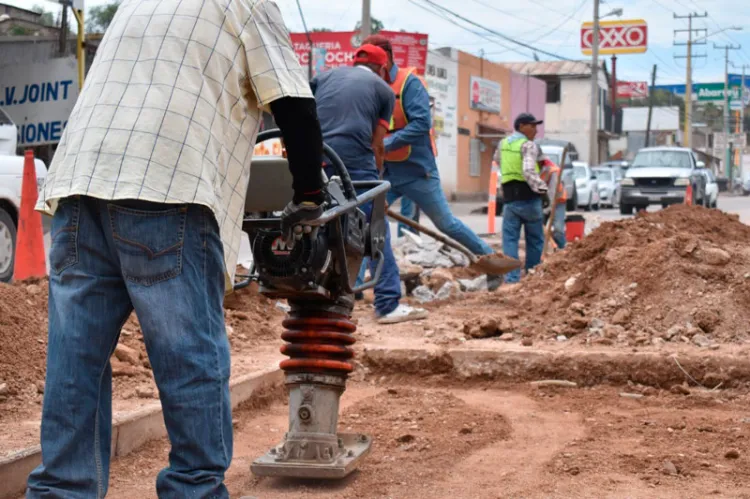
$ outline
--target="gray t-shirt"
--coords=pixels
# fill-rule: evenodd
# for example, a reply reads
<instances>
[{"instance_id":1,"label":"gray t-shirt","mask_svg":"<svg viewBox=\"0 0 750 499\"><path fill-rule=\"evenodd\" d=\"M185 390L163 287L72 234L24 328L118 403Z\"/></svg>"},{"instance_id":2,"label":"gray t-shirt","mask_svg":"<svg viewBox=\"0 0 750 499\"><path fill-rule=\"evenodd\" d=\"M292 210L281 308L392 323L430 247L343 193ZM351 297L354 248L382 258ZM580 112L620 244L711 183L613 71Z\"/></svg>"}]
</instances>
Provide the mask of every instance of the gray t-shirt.
<instances>
[{"instance_id":1,"label":"gray t-shirt","mask_svg":"<svg viewBox=\"0 0 750 499\"><path fill-rule=\"evenodd\" d=\"M389 86L378 76L367 68L357 67L340 67L318 74L310 84L316 100L318 117L320 122L324 141L340 156L353 178L360 179L378 179L378 174L374 153L371 145L375 128L381 122L388 127L395 101L395 95Z\"/></svg>"}]
</instances>

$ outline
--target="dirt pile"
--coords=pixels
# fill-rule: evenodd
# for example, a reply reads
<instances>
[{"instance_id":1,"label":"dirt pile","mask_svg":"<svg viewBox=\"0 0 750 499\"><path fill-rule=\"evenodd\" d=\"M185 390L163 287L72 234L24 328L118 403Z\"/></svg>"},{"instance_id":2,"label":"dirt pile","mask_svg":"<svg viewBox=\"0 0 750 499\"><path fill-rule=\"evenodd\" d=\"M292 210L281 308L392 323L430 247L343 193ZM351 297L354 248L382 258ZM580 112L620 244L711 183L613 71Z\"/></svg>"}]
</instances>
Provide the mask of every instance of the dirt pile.
<instances>
[{"instance_id":1,"label":"dirt pile","mask_svg":"<svg viewBox=\"0 0 750 499\"><path fill-rule=\"evenodd\" d=\"M48 283L46 279L37 281L27 281L11 284L0 284L0 410L11 410L11 402L35 401L40 402L44 387L48 325L47 318ZM279 329L284 313L274 302L258 294L257 287L251 286L226 297L224 314L232 352L240 352L266 342L279 341ZM145 398L156 398L156 393L150 381L153 377L147 356L141 326L134 312L122 328L120 341L111 361L115 388L115 392Z\"/></svg>"},{"instance_id":2,"label":"dirt pile","mask_svg":"<svg viewBox=\"0 0 750 499\"><path fill-rule=\"evenodd\" d=\"M44 382L47 335L47 281L24 281L12 285L0 284L0 408L6 400L21 395L36 396L42 387Z\"/></svg>"},{"instance_id":3,"label":"dirt pile","mask_svg":"<svg viewBox=\"0 0 750 499\"><path fill-rule=\"evenodd\" d=\"M609 345L614 344L634 346L675 342L691 343L701 347L715 348L718 343L750 341L750 230L735 217L716 210L678 205L659 212L641 215L633 219L604 223L580 242L553 256L519 285L501 289L499 293L478 299L485 302L494 302L497 312L468 320L464 326L466 336L475 338L509 334L560 341L574 340Z\"/></svg>"}]
</instances>

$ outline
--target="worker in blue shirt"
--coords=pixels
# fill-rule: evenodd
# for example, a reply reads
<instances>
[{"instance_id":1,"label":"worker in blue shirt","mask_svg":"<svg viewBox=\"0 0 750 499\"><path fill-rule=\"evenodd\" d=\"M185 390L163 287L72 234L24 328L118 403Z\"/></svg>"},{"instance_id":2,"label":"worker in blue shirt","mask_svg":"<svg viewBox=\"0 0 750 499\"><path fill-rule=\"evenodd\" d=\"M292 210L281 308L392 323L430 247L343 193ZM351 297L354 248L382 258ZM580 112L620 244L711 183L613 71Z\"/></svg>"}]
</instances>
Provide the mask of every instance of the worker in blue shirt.
<instances>
[{"instance_id":1,"label":"worker in blue shirt","mask_svg":"<svg viewBox=\"0 0 750 499\"><path fill-rule=\"evenodd\" d=\"M388 194L388 203L393 204L398 198L406 197L418 206L432 221L439 230L460 243L477 255L493 254L493 249L453 215L443 192L436 163L434 144L431 134L431 119L430 98L424 84L411 68L399 68L393 61L391 41L381 35L372 35L362 42L382 47L388 55L388 68L391 88L396 95L396 104L391 122L391 130L384 140L386 154L383 178L391 183L391 189ZM497 286L501 280L493 277L491 287Z\"/></svg>"},{"instance_id":2,"label":"worker in blue shirt","mask_svg":"<svg viewBox=\"0 0 750 499\"><path fill-rule=\"evenodd\" d=\"M365 44L360 47L355 55L354 67L344 66L319 73L310 83L316 101L318 117L324 142L331 146L344 163L352 180L359 181L379 180L385 154L383 139L388 129L395 99L386 82L388 75L386 70L387 56L381 48ZM375 310L378 323L391 324L426 318L428 311L401 303L401 285L398 266L391 249L390 228L386 225L386 239L383 251L384 264L380 277L375 286ZM372 202L361 207L367 216L371 216ZM330 165L326 164L326 173L330 176L334 173ZM376 262L370 262L371 274L375 274Z\"/></svg>"}]
</instances>

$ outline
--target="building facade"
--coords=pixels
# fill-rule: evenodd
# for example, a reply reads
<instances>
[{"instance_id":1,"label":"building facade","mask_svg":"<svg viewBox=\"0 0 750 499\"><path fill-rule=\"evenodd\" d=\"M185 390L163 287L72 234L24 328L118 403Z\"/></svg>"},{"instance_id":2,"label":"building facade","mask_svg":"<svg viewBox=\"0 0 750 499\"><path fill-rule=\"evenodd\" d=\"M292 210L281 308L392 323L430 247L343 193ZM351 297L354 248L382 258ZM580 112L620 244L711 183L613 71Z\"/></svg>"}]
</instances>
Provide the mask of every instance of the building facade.
<instances>
[{"instance_id":1,"label":"building facade","mask_svg":"<svg viewBox=\"0 0 750 499\"><path fill-rule=\"evenodd\" d=\"M508 68L520 74L541 79L546 83L545 110L545 138L565 140L573 143L578 151L580 160L595 164L607 159L609 155L609 141L618 138L622 125L622 109L613 113L609 100L610 87L606 61L601 61L598 72L599 92L598 120L596 124L598 141L598 158L589 158L590 140L591 64L586 61L546 61L542 62L522 62L505 64Z\"/></svg>"}]
</instances>

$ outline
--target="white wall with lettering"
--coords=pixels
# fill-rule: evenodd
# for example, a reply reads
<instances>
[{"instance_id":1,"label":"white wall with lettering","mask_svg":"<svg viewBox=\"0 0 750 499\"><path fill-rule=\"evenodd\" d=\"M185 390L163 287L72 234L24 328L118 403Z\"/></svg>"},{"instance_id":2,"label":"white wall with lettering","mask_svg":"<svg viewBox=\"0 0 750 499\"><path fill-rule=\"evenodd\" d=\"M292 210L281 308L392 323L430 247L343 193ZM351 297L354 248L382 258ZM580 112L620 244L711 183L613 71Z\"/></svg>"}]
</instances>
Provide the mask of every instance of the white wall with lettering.
<instances>
[{"instance_id":1,"label":"white wall with lettering","mask_svg":"<svg viewBox=\"0 0 750 499\"><path fill-rule=\"evenodd\" d=\"M60 142L61 135L78 96L77 63L75 57L65 57L32 64L13 66L11 71L8 67L0 69L0 106L10 117L18 128L18 147L26 147Z\"/></svg>"},{"instance_id":2,"label":"white wall with lettering","mask_svg":"<svg viewBox=\"0 0 750 499\"><path fill-rule=\"evenodd\" d=\"M429 95L434 98L433 125L435 129L438 154L436 159L443 189L449 195L456 192L457 182L457 111L458 89L457 83L458 71L457 58L447 56L435 51L429 51L427 56L426 77Z\"/></svg>"}]
</instances>

